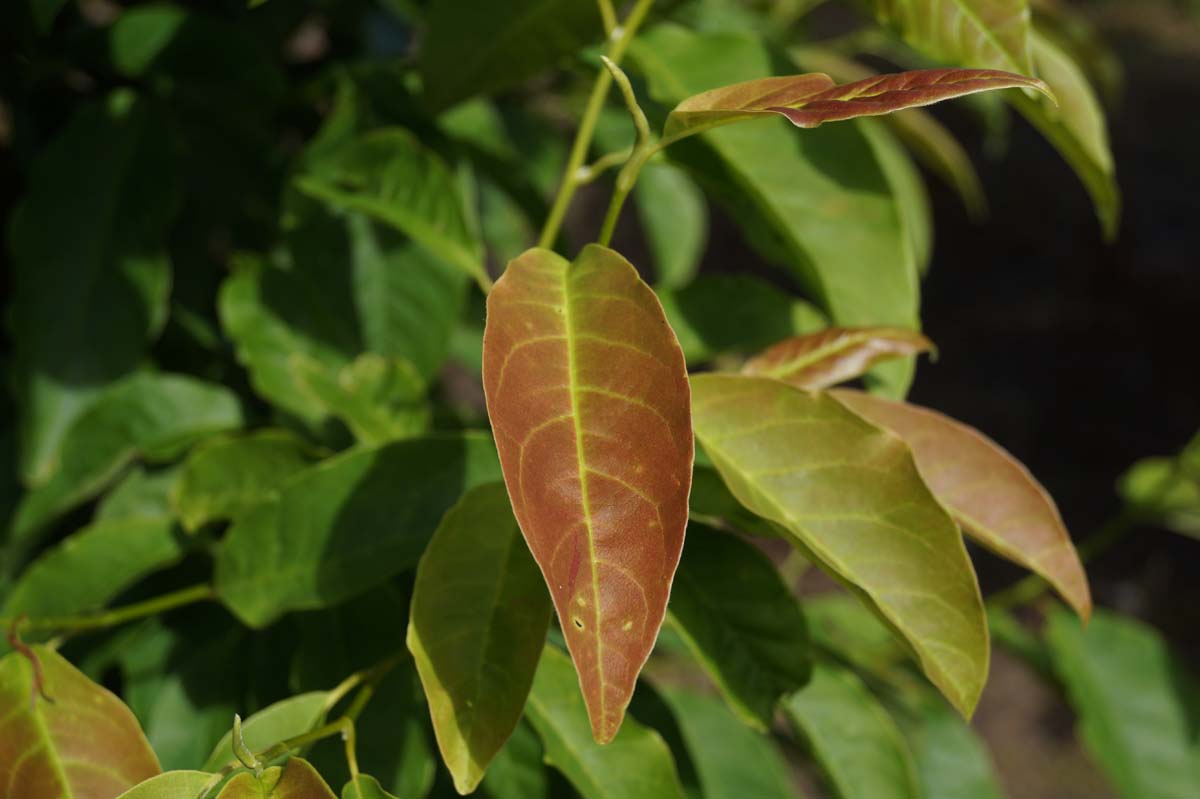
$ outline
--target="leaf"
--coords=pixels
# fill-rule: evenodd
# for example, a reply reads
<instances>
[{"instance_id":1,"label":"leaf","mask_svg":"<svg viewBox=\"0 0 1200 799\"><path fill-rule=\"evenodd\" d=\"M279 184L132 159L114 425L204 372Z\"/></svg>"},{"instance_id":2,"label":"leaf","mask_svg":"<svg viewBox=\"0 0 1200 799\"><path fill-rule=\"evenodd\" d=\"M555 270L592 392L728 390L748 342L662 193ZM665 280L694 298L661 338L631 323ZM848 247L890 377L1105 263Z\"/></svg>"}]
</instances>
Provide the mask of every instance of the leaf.
<instances>
[{"instance_id":1,"label":"leaf","mask_svg":"<svg viewBox=\"0 0 1200 799\"><path fill-rule=\"evenodd\" d=\"M1000 70L943 68L912 71L874 76L840 85L823 73L761 78L709 90L685 99L670 112L664 128L663 141L672 142L715 127L764 116L779 115L801 128L814 128L824 123L887 114L903 109L919 107L984 91L1014 88L1032 88L1050 95L1047 87L1039 80Z\"/></svg>"},{"instance_id":2,"label":"leaf","mask_svg":"<svg viewBox=\"0 0 1200 799\"><path fill-rule=\"evenodd\" d=\"M486 794L494 799L545 799L548 795L548 773L543 764L543 747L536 733L524 717L518 724L513 733L493 761L481 782Z\"/></svg>"},{"instance_id":3,"label":"leaf","mask_svg":"<svg viewBox=\"0 0 1200 799\"><path fill-rule=\"evenodd\" d=\"M120 794L116 799L196 799L203 796L204 791L213 780L215 775L199 771L189 771L179 770L164 773L153 777Z\"/></svg>"},{"instance_id":4,"label":"leaf","mask_svg":"<svg viewBox=\"0 0 1200 799\"><path fill-rule=\"evenodd\" d=\"M292 757L282 768L277 766L266 769L260 779L252 773L243 771L232 778L215 799L336 799L335 795L314 768L303 759Z\"/></svg>"},{"instance_id":5,"label":"leaf","mask_svg":"<svg viewBox=\"0 0 1200 799\"><path fill-rule=\"evenodd\" d=\"M1135 463L1119 480L1118 489L1126 504L1139 516L1153 520L1176 532L1200 538L1200 435L1196 435L1176 458L1146 458Z\"/></svg>"},{"instance_id":6,"label":"leaf","mask_svg":"<svg viewBox=\"0 0 1200 799\"><path fill-rule=\"evenodd\" d=\"M723 529L731 528L740 533L767 538L778 538L782 535L773 523L747 510L730 492L716 470L706 461L701 463L701 450L697 449L697 462L693 470L692 490L689 499L689 515L693 521Z\"/></svg>"},{"instance_id":7,"label":"leaf","mask_svg":"<svg viewBox=\"0 0 1200 799\"><path fill-rule=\"evenodd\" d=\"M787 337L811 332L828 326L824 316L807 302L790 296L764 281L751 275L702 275L681 289L659 287L658 294L668 320L680 342L688 364L707 362L724 355L747 354Z\"/></svg>"},{"instance_id":8,"label":"leaf","mask_svg":"<svg viewBox=\"0 0 1200 799\"><path fill-rule=\"evenodd\" d=\"M405 569L415 565L442 516L467 488L499 478L493 444L485 434L445 434L401 441L378 448L354 450L326 460L290 478L276 500L255 506L231 527L216 554L215 587L218 595L245 624L262 628L286 611L328 606L362 593Z\"/></svg>"},{"instance_id":9,"label":"leaf","mask_svg":"<svg viewBox=\"0 0 1200 799\"><path fill-rule=\"evenodd\" d=\"M812 680L804 689L788 698L783 706L790 722L804 736L837 795L843 799L907 799L919 795L913 763L904 741L893 720L861 681L849 670L830 664L818 662L814 667Z\"/></svg>"},{"instance_id":10,"label":"leaf","mask_svg":"<svg viewBox=\"0 0 1200 799\"><path fill-rule=\"evenodd\" d=\"M428 37L424 43L420 66L428 104L438 111L474 95L494 93L532 77L592 42L601 40L604 32L596 3L576 0L514 0L500 5L484 0L435 0L427 18Z\"/></svg>"},{"instance_id":11,"label":"leaf","mask_svg":"<svg viewBox=\"0 0 1200 799\"><path fill-rule=\"evenodd\" d=\"M909 44L937 60L974 67L993 68L1031 74L1030 36L1031 32L1029 0L876 0L870 0L880 21L897 29Z\"/></svg>"},{"instance_id":12,"label":"leaf","mask_svg":"<svg viewBox=\"0 0 1200 799\"><path fill-rule=\"evenodd\" d=\"M123 479L112 488L98 503L92 521L142 519L159 519L172 516L169 500L169 496L180 474L180 468L176 465L151 470L139 465L129 470Z\"/></svg>"},{"instance_id":13,"label":"leaf","mask_svg":"<svg viewBox=\"0 0 1200 799\"><path fill-rule=\"evenodd\" d=\"M1056 671L1066 686L1071 703L1079 717L1079 732L1090 753L1124 798L1135 799L1200 795L1200 735L1196 721L1200 716L1200 687L1158 632L1134 620L1098 610L1084 631L1078 621L1060 609L1049 616L1046 638Z\"/></svg>"},{"instance_id":14,"label":"leaf","mask_svg":"<svg viewBox=\"0 0 1200 799\"><path fill-rule=\"evenodd\" d=\"M43 150L30 169L29 189L12 220L10 244L13 260L10 328L13 345L13 376L20 421L21 472L27 482L42 484L57 471L61 443L71 426L109 384L134 371L166 319L170 271L165 242L176 204L170 138L164 123L146 102L124 89L83 107L61 135Z\"/></svg>"},{"instance_id":15,"label":"leaf","mask_svg":"<svg viewBox=\"0 0 1200 799\"><path fill-rule=\"evenodd\" d=\"M766 555L732 535L715 531L693 523L688 530L688 543L678 569L669 608L673 625L719 688L740 721L764 733L772 725L779 698L800 688L808 679L810 668L806 625L798 604Z\"/></svg>"},{"instance_id":16,"label":"leaf","mask_svg":"<svg viewBox=\"0 0 1200 799\"><path fill-rule=\"evenodd\" d=\"M332 416L341 419L360 443L372 445L420 434L429 427L430 411L425 395L427 387L413 365L406 360L365 353L335 374L330 373L323 364L302 355L294 356L290 365L294 380L300 390L306 392Z\"/></svg>"},{"instance_id":17,"label":"leaf","mask_svg":"<svg viewBox=\"0 0 1200 799\"><path fill-rule=\"evenodd\" d=\"M966 722L935 695L912 714L897 713L896 719L905 735L915 763L920 789L917 795L934 799L954 797L970 797L974 799L1001 799L1004 795L985 745Z\"/></svg>"},{"instance_id":18,"label":"leaf","mask_svg":"<svg viewBox=\"0 0 1200 799\"><path fill-rule=\"evenodd\" d=\"M247 748L253 752L259 752L287 739L309 732L323 722L327 709L328 692L318 691L294 696L275 703L252 715L242 723L242 731ZM232 747L232 731L226 733L215 747L201 768L208 772L217 772L227 765L238 763Z\"/></svg>"},{"instance_id":19,"label":"leaf","mask_svg":"<svg viewBox=\"0 0 1200 799\"><path fill-rule=\"evenodd\" d=\"M1057 106L1016 93L1008 98L1019 112L1051 142L1080 178L1092 199L1106 239L1111 240L1116 237L1120 221L1121 199L1103 110L1083 71L1059 46L1046 37L1034 34L1032 41L1037 72L1050 87L1058 101Z\"/></svg>"},{"instance_id":20,"label":"leaf","mask_svg":"<svg viewBox=\"0 0 1200 799\"><path fill-rule=\"evenodd\" d=\"M968 534L992 550L1042 576L1086 619L1092 607L1086 575L1054 501L1021 463L976 430L928 409L847 390L832 392L837 400L871 423L889 429L907 442L928 487Z\"/></svg>"},{"instance_id":21,"label":"leaf","mask_svg":"<svg viewBox=\"0 0 1200 799\"><path fill-rule=\"evenodd\" d=\"M17 546L33 544L47 525L70 509L96 496L134 459L168 460L177 456L195 441L242 425L241 405L235 395L225 388L180 375L138 373L108 388L84 413L80 414L62 438L58 469L48 482L26 495L17 513L10 541Z\"/></svg>"},{"instance_id":22,"label":"leaf","mask_svg":"<svg viewBox=\"0 0 1200 799\"><path fill-rule=\"evenodd\" d=\"M827 395L810 393L768 378L724 375L693 375L693 422L698 439L735 496L752 511L783 526L801 551L846 585L879 614L910 647L928 677L965 716L972 712L987 676L988 638L979 589L957 527L924 485L907 447L896 436L871 426Z\"/></svg>"},{"instance_id":23,"label":"leaf","mask_svg":"<svg viewBox=\"0 0 1200 799\"><path fill-rule=\"evenodd\" d=\"M681 350L652 291L618 253L590 244L572 264L550 251L534 248L512 262L488 298L483 374L487 404L514 513L547 582L577 668L597 742L608 742L617 732L640 671L656 640L683 542L693 456L687 377Z\"/></svg>"},{"instance_id":24,"label":"leaf","mask_svg":"<svg viewBox=\"0 0 1200 799\"><path fill-rule=\"evenodd\" d=\"M867 607L853 597L839 592L806 598L803 608L814 644L865 673L878 676L891 672L897 664L907 657L901 644L882 621Z\"/></svg>"},{"instance_id":25,"label":"leaf","mask_svg":"<svg viewBox=\"0 0 1200 799\"><path fill-rule=\"evenodd\" d=\"M860 122L798 133L779 123L728 126L678 143L667 150L672 159L685 166L710 197L719 202L742 229L749 243L770 263L785 270L800 282L806 293L839 326L883 325L914 328L919 325L917 268L909 231L887 172ZM696 34L675 26L661 25L639 36L629 49L655 100L670 104L733 80L757 78L772 71L771 54L760 40L741 34ZM911 362L898 362L879 373L887 390L900 395L911 379Z\"/></svg>"},{"instance_id":26,"label":"leaf","mask_svg":"<svg viewBox=\"0 0 1200 799\"><path fill-rule=\"evenodd\" d=\"M483 268L481 245L468 225L455 176L439 157L408 131L398 128L385 128L366 133L337 149L308 173L295 177L294 184L298 190L339 210L360 212L405 234L433 254L479 280L488 280Z\"/></svg>"},{"instance_id":27,"label":"leaf","mask_svg":"<svg viewBox=\"0 0 1200 799\"><path fill-rule=\"evenodd\" d=\"M213 440L197 448L188 458L171 493L171 505L186 530L194 531L211 522L235 518L257 505L277 497L281 486L288 478L309 466L312 449L296 436L284 430L264 430L241 436Z\"/></svg>"},{"instance_id":28,"label":"leaf","mask_svg":"<svg viewBox=\"0 0 1200 799\"><path fill-rule=\"evenodd\" d=\"M460 794L472 792L520 719L545 640L551 612L550 602L536 565L523 541L502 483L492 483L470 490L445 516L421 558L414 587L407 641L423 684L442 756Z\"/></svg>"},{"instance_id":29,"label":"leaf","mask_svg":"<svg viewBox=\"0 0 1200 799\"><path fill-rule=\"evenodd\" d=\"M932 342L916 331L897 328L830 328L823 331L782 341L746 362L742 370L744 374L775 378L804 389L821 389L859 377L880 361L890 358L928 352L934 349Z\"/></svg>"},{"instance_id":30,"label":"leaf","mask_svg":"<svg viewBox=\"0 0 1200 799\"><path fill-rule=\"evenodd\" d=\"M744 727L724 703L715 698L679 688L661 691L679 725L692 760L696 765L703 796L707 799L744 799L748 797L779 799L798 799L800 794L792 779L787 762L770 737Z\"/></svg>"},{"instance_id":31,"label":"leaf","mask_svg":"<svg viewBox=\"0 0 1200 799\"><path fill-rule=\"evenodd\" d=\"M616 799L626 797L682 798L682 791L670 750L657 732L630 719L623 724L607 746L597 744L589 727L589 714L577 688L577 680L566 655L553 646L547 646L541 658L525 715L540 735L545 747L545 762L562 772L585 799Z\"/></svg>"},{"instance_id":32,"label":"leaf","mask_svg":"<svg viewBox=\"0 0 1200 799\"><path fill-rule=\"evenodd\" d=\"M708 236L708 205L698 186L679 168L667 163L651 162L644 167L634 187L637 211L655 266L656 282L660 287L677 288L689 284L699 268Z\"/></svg>"},{"instance_id":33,"label":"leaf","mask_svg":"<svg viewBox=\"0 0 1200 799\"><path fill-rule=\"evenodd\" d=\"M341 799L399 799L383 790L379 783L375 778L365 775L360 775L344 786Z\"/></svg>"},{"instance_id":34,"label":"leaf","mask_svg":"<svg viewBox=\"0 0 1200 799\"><path fill-rule=\"evenodd\" d=\"M40 645L30 648L40 664L43 679L40 694L33 667L26 656L15 651L0 659L0 718L4 718L4 755L0 763L0 782L6 786L6 797L58 797L76 799L115 796L161 772L156 758L132 713L115 695L90 680L53 650Z\"/></svg>"},{"instance_id":35,"label":"leaf","mask_svg":"<svg viewBox=\"0 0 1200 799\"><path fill-rule=\"evenodd\" d=\"M174 564L182 559L184 550L169 517L104 520L96 522L72 535L42 554L23 571L2 605L2 615L11 618L25 613L32 617L69 616L102 608L123 591L148 575Z\"/></svg>"}]
</instances>

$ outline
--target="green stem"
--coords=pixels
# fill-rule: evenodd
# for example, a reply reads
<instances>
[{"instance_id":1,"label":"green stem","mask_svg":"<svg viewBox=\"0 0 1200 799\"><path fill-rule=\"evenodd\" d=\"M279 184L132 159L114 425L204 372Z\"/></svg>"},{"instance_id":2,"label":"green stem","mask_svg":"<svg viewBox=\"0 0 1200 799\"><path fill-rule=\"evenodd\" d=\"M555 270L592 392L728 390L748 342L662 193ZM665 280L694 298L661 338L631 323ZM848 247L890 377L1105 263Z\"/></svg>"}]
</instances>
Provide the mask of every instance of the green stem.
<instances>
[{"instance_id":1,"label":"green stem","mask_svg":"<svg viewBox=\"0 0 1200 799\"><path fill-rule=\"evenodd\" d=\"M35 631L76 632L107 628L130 621L166 612L182 606L216 599L214 590L208 584L200 584L144 601L94 614L73 616L47 617L20 619L0 618L0 627L7 628L17 626L20 631Z\"/></svg>"},{"instance_id":2,"label":"green stem","mask_svg":"<svg viewBox=\"0 0 1200 799\"><path fill-rule=\"evenodd\" d=\"M617 17L611 0L598 0L599 7L606 35L611 36L613 31L617 26Z\"/></svg>"},{"instance_id":3,"label":"green stem","mask_svg":"<svg viewBox=\"0 0 1200 799\"><path fill-rule=\"evenodd\" d=\"M557 237L572 199L580 184L581 173L603 106L612 83L612 76L607 67L602 66L597 76L573 143L554 202L539 237L539 247L550 248ZM629 45L653 3L653 0L638 0L622 25L618 25L611 32L606 55L613 63L619 65Z\"/></svg>"}]
</instances>

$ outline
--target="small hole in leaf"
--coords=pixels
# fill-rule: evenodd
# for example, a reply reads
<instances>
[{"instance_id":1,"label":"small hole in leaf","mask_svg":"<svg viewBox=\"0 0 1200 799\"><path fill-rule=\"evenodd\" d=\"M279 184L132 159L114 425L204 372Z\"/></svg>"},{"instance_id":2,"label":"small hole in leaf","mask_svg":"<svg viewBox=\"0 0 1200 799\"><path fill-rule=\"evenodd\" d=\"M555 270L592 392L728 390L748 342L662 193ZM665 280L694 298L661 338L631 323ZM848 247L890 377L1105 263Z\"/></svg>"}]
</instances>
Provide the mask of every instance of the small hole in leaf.
<instances>
[{"instance_id":1,"label":"small hole in leaf","mask_svg":"<svg viewBox=\"0 0 1200 799\"><path fill-rule=\"evenodd\" d=\"M573 617L572 621L575 627L580 630L584 629L584 625L582 621L577 617Z\"/></svg>"}]
</instances>

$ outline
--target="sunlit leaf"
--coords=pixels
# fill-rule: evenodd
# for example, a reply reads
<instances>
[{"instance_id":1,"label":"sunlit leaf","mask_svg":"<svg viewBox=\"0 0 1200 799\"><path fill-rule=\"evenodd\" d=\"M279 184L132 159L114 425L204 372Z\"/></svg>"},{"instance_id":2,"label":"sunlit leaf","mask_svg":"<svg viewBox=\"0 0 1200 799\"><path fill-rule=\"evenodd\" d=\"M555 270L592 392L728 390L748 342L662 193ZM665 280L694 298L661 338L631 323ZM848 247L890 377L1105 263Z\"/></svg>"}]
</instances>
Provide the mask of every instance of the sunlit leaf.
<instances>
[{"instance_id":1,"label":"sunlit leaf","mask_svg":"<svg viewBox=\"0 0 1200 799\"><path fill-rule=\"evenodd\" d=\"M1200 688L1188 669L1156 631L1137 621L1099 610L1084 630L1079 620L1060 610L1050 614L1046 638L1057 673L1066 685L1071 703L1079 717L1079 733L1093 757L1125 799L1154 799L1200 795L1200 741L1195 720L1200 717Z\"/></svg>"},{"instance_id":2,"label":"sunlit leaf","mask_svg":"<svg viewBox=\"0 0 1200 799\"><path fill-rule=\"evenodd\" d=\"M338 799L315 769L305 760L293 757L282 767L277 766L266 769L260 778L250 772L244 771L234 776L217 795L216 799Z\"/></svg>"},{"instance_id":3,"label":"sunlit leaf","mask_svg":"<svg viewBox=\"0 0 1200 799\"><path fill-rule=\"evenodd\" d=\"M834 397L862 417L897 434L909 444L919 469L930 490L962 526L965 531L987 547L1043 576L1086 620L1091 610L1091 599L1085 572L1054 502L1024 466L996 444L977 431L936 412L918 406L896 402L849 390L836 390Z\"/></svg>"},{"instance_id":4,"label":"sunlit leaf","mask_svg":"<svg viewBox=\"0 0 1200 799\"><path fill-rule=\"evenodd\" d=\"M587 709L579 691L576 675L567 656L555 647L547 646L541 658L525 715L540 735L545 748L545 762L561 771L585 799L615 799L619 797L653 797L657 799L682 799L683 795L670 750L657 732L628 718L607 746L594 742Z\"/></svg>"},{"instance_id":5,"label":"sunlit leaf","mask_svg":"<svg viewBox=\"0 0 1200 799\"><path fill-rule=\"evenodd\" d=\"M533 249L511 263L489 296L483 370L487 405L516 518L545 577L577 667L597 741L607 742L616 734L639 673L657 638L683 542L693 457L687 378L682 353L655 296L630 264L612 250L590 244L572 264L548 250Z\"/></svg>"},{"instance_id":6,"label":"sunlit leaf","mask_svg":"<svg viewBox=\"0 0 1200 799\"><path fill-rule=\"evenodd\" d=\"M15 651L0 659L0 718L4 719L3 756L0 760L0 784L6 785L6 797L81 799L114 797L160 772L159 764L133 714L114 694L94 683L54 651L41 645L31 648L41 667L42 685L37 684L34 667L26 656Z\"/></svg>"},{"instance_id":7,"label":"sunlit leaf","mask_svg":"<svg viewBox=\"0 0 1200 799\"><path fill-rule=\"evenodd\" d=\"M492 93L532 77L594 41L599 41L604 34L597 3L577 0L510 0L502 4L481 0L436 0L431 6L427 23L428 37L423 46L421 67L428 103L436 109L443 109L476 94Z\"/></svg>"},{"instance_id":8,"label":"sunlit leaf","mask_svg":"<svg viewBox=\"0 0 1200 799\"><path fill-rule=\"evenodd\" d=\"M366 775L360 775L343 787L341 799L399 799L393 795L384 791L376 779Z\"/></svg>"},{"instance_id":9,"label":"sunlit leaf","mask_svg":"<svg viewBox=\"0 0 1200 799\"><path fill-rule=\"evenodd\" d=\"M957 527L923 483L909 450L898 437L873 427L826 395L810 393L768 378L725 375L693 376L693 420L697 437L735 496L749 509L785 527L798 547L872 606L909 645L926 674L964 715L969 715L978 700L988 669L988 637L978 585Z\"/></svg>"},{"instance_id":10,"label":"sunlit leaf","mask_svg":"<svg viewBox=\"0 0 1200 799\"><path fill-rule=\"evenodd\" d=\"M703 796L707 799L743 799L750 797L777 799L796 799L801 796L792 779L787 762L770 737L742 726L726 705L717 698L678 688L661 691L678 724L690 756L696 767Z\"/></svg>"},{"instance_id":11,"label":"sunlit leaf","mask_svg":"<svg viewBox=\"0 0 1200 799\"><path fill-rule=\"evenodd\" d=\"M27 481L44 482L59 468L59 448L69 428L111 382L133 371L165 321L171 268L166 256L166 234L176 206L170 140L165 124L146 102L125 89L83 106L61 135L40 153L27 177L30 189L12 218L10 246L13 260L9 329L12 335L14 383L20 422L21 473Z\"/></svg>"},{"instance_id":12,"label":"sunlit leaf","mask_svg":"<svg viewBox=\"0 0 1200 799\"><path fill-rule=\"evenodd\" d=\"M375 449L354 450L319 463L289 480L277 499L254 507L231 527L217 553L215 587L222 600L246 623L260 628L288 610L328 606L368 590L389 577L415 565L442 516L468 487L500 478L491 438L481 434L446 435L400 441Z\"/></svg>"},{"instance_id":13,"label":"sunlit leaf","mask_svg":"<svg viewBox=\"0 0 1200 799\"><path fill-rule=\"evenodd\" d=\"M324 364L301 355L294 356L290 364L293 378L299 390L308 394L332 416L341 420L361 444L374 445L419 434L429 428L430 410L425 396L426 385L413 365L405 359L385 357L366 352L336 373L330 372Z\"/></svg>"},{"instance_id":14,"label":"sunlit leaf","mask_svg":"<svg viewBox=\"0 0 1200 799\"><path fill-rule=\"evenodd\" d=\"M916 331L897 328L830 328L823 331L782 341L751 359L744 365L743 373L775 378L805 389L821 389L859 377L881 360L932 351L933 343Z\"/></svg>"},{"instance_id":15,"label":"sunlit leaf","mask_svg":"<svg viewBox=\"0 0 1200 799\"><path fill-rule=\"evenodd\" d=\"M198 439L241 426L243 414L237 397L225 388L180 375L138 373L108 388L86 411L77 417L62 439L58 468L48 483L25 495L14 522L12 541L22 543L35 541L46 525L71 508L99 494L133 459L167 460L175 457Z\"/></svg>"},{"instance_id":16,"label":"sunlit leaf","mask_svg":"<svg viewBox=\"0 0 1200 799\"><path fill-rule=\"evenodd\" d=\"M520 533L503 484L493 483L470 490L445 516L421 558L414 587L407 641L425 690L441 753L460 793L467 794L475 789L487 768L520 719L544 643L552 607L541 576Z\"/></svg>"},{"instance_id":17,"label":"sunlit leaf","mask_svg":"<svg viewBox=\"0 0 1200 799\"><path fill-rule=\"evenodd\" d=\"M634 188L638 216L655 265L656 285L668 288L676 288L689 284L698 270L708 236L708 207L702 192L685 172L668 163L650 162L643 170Z\"/></svg>"},{"instance_id":18,"label":"sunlit leaf","mask_svg":"<svg viewBox=\"0 0 1200 799\"><path fill-rule=\"evenodd\" d=\"M198 771L170 771L151 778L121 794L117 799L195 799L202 796L204 791L214 780L214 774Z\"/></svg>"},{"instance_id":19,"label":"sunlit leaf","mask_svg":"<svg viewBox=\"0 0 1200 799\"><path fill-rule=\"evenodd\" d=\"M861 681L849 670L832 664L819 662L814 667L812 680L804 689L788 698L783 706L789 720L805 738L836 794L844 799L907 799L919 795L913 762L902 735L885 709Z\"/></svg>"},{"instance_id":20,"label":"sunlit leaf","mask_svg":"<svg viewBox=\"0 0 1200 799\"><path fill-rule=\"evenodd\" d=\"M689 527L687 544L676 575L669 608L673 625L716 683L742 722L764 732L771 726L779 699L801 687L808 678L810 667L806 626L800 608L768 558L762 552L733 536L693 524Z\"/></svg>"},{"instance_id":21,"label":"sunlit leaf","mask_svg":"<svg viewBox=\"0 0 1200 799\"><path fill-rule=\"evenodd\" d=\"M910 45L937 60L974 67L1000 69L1027 74L1031 74L1030 36L1031 32L1029 0L869 0L880 20L896 29Z\"/></svg>"},{"instance_id":22,"label":"sunlit leaf","mask_svg":"<svg viewBox=\"0 0 1200 799\"><path fill-rule=\"evenodd\" d=\"M1182 534L1200 538L1200 435L1196 435L1177 457L1169 458L1162 457L1148 458L1138 461L1119 479L1119 490L1126 503L1137 515L1154 521Z\"/></svg>"},{"instance_id":23,"label":"sunlit leaf","mask_svg":"<svg viewBox=\"0 0 1200 799\"><path fill-rule=\"evenodd\" d=\"M454 174L437 155L406 130L395 128L374 130L337 149L309 172L295 178L295 187L337 209L358 211L407 235L429 251L477 279L484 278L481 245L467 223L464 206Z\"/></svg>"},{"instance_id":24,"label":"sunlit leaf","mask_svg":"<svg viewBox=\"0 0 1200 799\"><path fill-rule=\"evenodd\" d=\"M324 692L311 692L289 698L275 703L252 715L243 721L242 730L246 746L253 752L262 751L286 739L308 732L320 724L324 719L328 694ZM229 731L214 748L202 767L204 771L215 772L230 764L235 764L237 760L232 748L232 731Z\"/></svg>"},{"instance_id":25,"label":"sunlit leaf","mask_svg":"<svg viewBox=\"0 0 1200 799\"><path fill-rule=\"evenodd\" d=\"M171 494L172 507L185 528L193 531L212 521L234 518L254 506L277 497L279 488L289 477L310 465L314 450L294 435L284 430L263 430L241 437L216 439L197 448L186 461Z\"/></svg>"},{"instance_id":26,"label":"sunlit leaf","mask_svg":"<svg viewBox=\"0 0 1200 799\"><path fill-rule=\"evenodd\" d=\"M673 141L719 126L763 116L781 115L799 128L814 128L824 123L887 114L903 109L919 107L984 91L1014 88L1030 88L1049 93L1040 80L1000 70L944 68L912 71L874 76L838 86L829 76L822 73L762 78L713 89L685 99L669 114L664 130L664 139Z\"/></svg>"}]
</instances>

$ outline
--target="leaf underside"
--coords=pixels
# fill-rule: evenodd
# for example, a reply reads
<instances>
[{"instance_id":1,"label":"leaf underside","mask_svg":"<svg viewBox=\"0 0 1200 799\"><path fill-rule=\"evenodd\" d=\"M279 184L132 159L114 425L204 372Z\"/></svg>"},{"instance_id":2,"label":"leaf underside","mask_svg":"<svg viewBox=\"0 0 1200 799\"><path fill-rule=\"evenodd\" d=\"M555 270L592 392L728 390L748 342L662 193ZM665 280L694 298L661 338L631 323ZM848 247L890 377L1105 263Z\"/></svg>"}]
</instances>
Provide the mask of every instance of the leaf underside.
<instances>
[{"instance_id":1,"label":"leaf underside","mask_svg":"<svg viewBox=\"0 0 1200 799\"><path fill-rule=\"evenodd\" d=\"M933 343L916 331L900 328L867 327L863 328L834 328L782 341L746 362L742 373L776 378L805 389L820 389L859 377L879 361L931 351Z\"/></svg>"}]
</instances>

